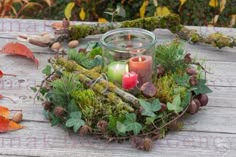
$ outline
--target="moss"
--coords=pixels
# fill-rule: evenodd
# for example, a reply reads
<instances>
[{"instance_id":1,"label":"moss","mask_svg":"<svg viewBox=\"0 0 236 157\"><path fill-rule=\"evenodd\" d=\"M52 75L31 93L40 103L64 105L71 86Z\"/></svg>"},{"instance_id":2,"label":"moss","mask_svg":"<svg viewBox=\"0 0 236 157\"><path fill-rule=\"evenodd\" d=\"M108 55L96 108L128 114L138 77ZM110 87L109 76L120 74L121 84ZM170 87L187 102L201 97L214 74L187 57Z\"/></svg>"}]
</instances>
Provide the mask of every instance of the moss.
<instances>
[{"instance_id":1,"label":"moss","mask_svg":"<svg viewBox=\"0 0 236 157\"><path fill-rule=\"evenodd\" d=\"M157 91L157 96L161 101L162 102L166 103L168 102L172 102L173 100L174 94L174 90L177 86L173 77L173 74L168 74L164 76L160 78L159 77L155 83L158 93Z\"/></svg>"}]
</instances>

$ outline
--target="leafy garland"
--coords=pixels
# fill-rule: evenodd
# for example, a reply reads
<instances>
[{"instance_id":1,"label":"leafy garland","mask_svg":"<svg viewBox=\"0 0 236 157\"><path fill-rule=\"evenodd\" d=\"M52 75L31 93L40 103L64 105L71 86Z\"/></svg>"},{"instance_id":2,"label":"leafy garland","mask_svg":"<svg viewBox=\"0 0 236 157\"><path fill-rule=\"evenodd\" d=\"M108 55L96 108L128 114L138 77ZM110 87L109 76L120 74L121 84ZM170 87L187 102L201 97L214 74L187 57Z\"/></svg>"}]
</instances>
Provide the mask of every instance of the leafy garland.
<instances>
[{"instance_id":1,"label":"leafy garland","mask_svg":"<svg viewBox=\"0 0 236 157\"><path fill-rule=\"evenodd\" d=\"M83 54L73 49L69 50L68 57L57 57L50 59L50 65L47 65L43 72L47 77L42 83L41 87L37 89L40 94L38 98L42 100L45 111L45 115L50 119L52 126L60 125L64 128L73 129L75 133L78 132L82 136L89 134L95 135L108 140L109 142L114 141L129 140L136 148L148 151L152 148L152 141L156 139L163 138L169 130L178 130L182 125L181 120L186 113L195 114L201 106L205 106L208 101L207 93L211 92L206 83L206 79L203 77L206 72L199 63L194 62L189 53L185 53L183 46L179 41L173 41L171 44L158 46L155 51L156 67L157 73L152 77L154 78L152 84L157 91L154 97L147 98L141 89L136 89L135 94L130 99L126 99L125 95L130 95L127 91L123 91L110 82L108 82L108 91L104 92L104 80L99 81L95 81L101 74L101 60L97 59L101 53L99 47L95 48L90 52Z\"/></svg>"}]
</instances>

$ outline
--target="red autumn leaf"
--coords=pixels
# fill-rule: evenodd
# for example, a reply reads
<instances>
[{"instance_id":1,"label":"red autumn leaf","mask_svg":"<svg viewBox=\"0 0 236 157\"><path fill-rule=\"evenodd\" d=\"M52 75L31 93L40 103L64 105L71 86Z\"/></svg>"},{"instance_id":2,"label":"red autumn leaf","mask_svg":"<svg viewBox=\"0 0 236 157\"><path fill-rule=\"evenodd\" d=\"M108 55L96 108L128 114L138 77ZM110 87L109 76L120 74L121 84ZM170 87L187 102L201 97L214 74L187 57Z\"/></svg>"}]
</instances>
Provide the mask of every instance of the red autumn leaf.
<instances>
[{"instance_id":1,"label":"red autumn leaf","mask_svg":"<svg viewBox=\"0 0 236 157\"><path fill-rule=\"evenodd\" d=\"M20 43L14 42L16 43L12 42L10 42L8 43L2 47L2 50L1 48L0 52L11 55L17 55L26 57L32 59L38 66L39 62L35 57L30 49L24 45Z\"/></svg>"},{"instance_id":2,"label":"red autumn leaf","mask_svg":"<svg viewBox=\"0 0 236 157\"><path fill-rule=\"evenodd\" d=\"M17 130L22 128L24 127L20 125L12 121L11 121L8 119L2 116L0 116L0 133L11 131Z\"/></svg>"},{"instance_id":3,"label":"red autumn leaf","mask_svg":"<svg viewBox=\"0 0 236 157\"><path fill-rule=\"evenodd\" d=\"M0 116L2 116L6 118L10 117L9 116L9 109L5 107L1 106L0 107Z\"/></svg>"},{"instance_id":4,"label":"red autumn leaf","mask_svg":"<svg viewBox=\"0 0 236 157\"><path fill-rule=\"evenodd\" d=\"M17 76L13 74L9 74L3 73L0 69L0 78L4 77L3 76L3 75L8 76Z\"/></svg>"}]
</instances>

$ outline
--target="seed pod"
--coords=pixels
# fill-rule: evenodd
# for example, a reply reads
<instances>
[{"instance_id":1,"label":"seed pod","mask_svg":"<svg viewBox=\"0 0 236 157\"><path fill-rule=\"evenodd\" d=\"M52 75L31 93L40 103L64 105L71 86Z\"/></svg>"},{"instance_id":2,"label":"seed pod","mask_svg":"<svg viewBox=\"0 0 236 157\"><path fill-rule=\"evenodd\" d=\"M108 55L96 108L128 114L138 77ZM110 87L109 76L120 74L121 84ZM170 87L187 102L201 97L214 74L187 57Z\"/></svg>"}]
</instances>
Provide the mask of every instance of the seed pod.
<instances>
[{"instance_id":1,"label":"seed pod","mask_svg":"<svg viewBox=\"0 0 236 157\"><path fill-rule=\"evenodd\" d=\"M196 75L191 75L193 76L190 76L189 82L191 86L194 86L198 84L198 81Z\"/></svg>"},{"instance_id":2,"label":"seed pod","mask_svg":"<svg viewBox=\"0 0 236 157\"><path fill-rule=\"evenodd\" d=\"M157 66L157 76L159 77L164 75L165 74L165 70L163 66L160 64Z\"/></svg>"},{"instance_id":3,"label":"seed pod","mask_svg":"<svg viewBox=\"0 0 236 157\"><path fill-rule=\"evenodd\" d=\"M52 105L51 102L47 101L46 100L43 104L44 110L49 110L50 109Z\"/></svg>"},{"instance_id":4,"label":"seed pod","mask_svg":"<svg viewBox=\"0 0 236 157\"><path fill-rule=\"evenodd\" d=\"M107 123L105 120L100 120L99 122L98 120L97 127L101 132L106 132L108 124Z\"/></svg>"},{"instance_id":5,"label":"seed pod","mask_svg":"<svg viewBox=\"0 0 236 157\"><path fill-rule=\"evenodd\" d=\"M192 62L191 54L189 53L187 53L184 57L184 62L188 64Z\"/></svg>"},{"instance_id":6,"label":"seed pod","mask_svg":"<svg viewBox=\"0 0 236 157\"><path fill-rule=\"evenodd\" d=\"M145 97L153 97L157 94L157 90L154 84L150 82L147 82L143 84L140 89L142 93Z\"/></svg>"},{"instance_id":7,"label":"seed pod","mask_svg":"<svg viewBox=\"0 0 236 157\"><path fill-rule=\"evenodd\" d=\"M88 134L90 131L91 133L91 128L87 125L85 125L81 127L79 131L80 136L84 136Z\"/></svg>"},{"instance_id":8,"label":"seed pod","mask_svg":"<svg viewBox=\"0 0 236 157\"><path fill-rule=\"evenodd\" d=\"M195 68L191 67L190 67L186 69L186 73L189 75L197 75L197 72Z\"/></svg>"},{"instance_id":9,"label":"seed pod","mask_svg":"<svg viewBox=\"0 0 236 157\"><path fill-rule=\"evenodd\" d=\"M205 94L201 94L197 96L197 98L200 102L202 107L203 106L206 106L208 102L208 96Z\"/></svg>"},{"instance_id":10,"label":"seed pod","mask_svg":"<svg viewBox=\"0 0 236 157\"><path fill-rule=\"evenodd\" d=\"M22 112L16 112L13 117L12 120L13 121L17 123L20 123L22 120L23 116Z\"/></svg>"},{"instance_id":11,"label":"seed pod","mask_svg":"<svg viewBox=\"0 0 236 157\"><path fill-rule=\"evenodd\" d=\"M79 45L79 41L77 40L73 40L69 42L68 45L69 48L75 48Z\"/></svg>"},{"instance_id":12,"label":"seed pod","mask_svg":"<svg viewBox=\"0 0 236 157\"><path fill-rule=\"evenodd\" d=\"M194 101L192 100L188 108L188 112L191 114L193 114L197 113L199 108L198 104Z\"/></svg>"},{"instance_id":13,"label":"seed pod","mask_svg":"<svg viewBox=\"0 0 236 157\"><path fill-rule=\"evenodd\" d=\"M58 49L62 48L62 46L60 42L56 42L52 44L50 48L53 50L60 50Z\"/></svg>"},{"instance_id":14,"label":"seed pod","mask_svg":"<svg viewBox=\"0 0 236 157\"><path fill-rule=\"evenodd\" d=\"M57 106L56 108L55 106L54 113L57 117L62 117L64 115L65 111L65 109L63 107L59 106Z\"/></svg>"},{"instance_id":15,"label":"seed pod","mask_svg":"<svg viewBox=\"0 0 236 157\"><path fill-rule=\"evenodd\" d=\"M150 151L152 148L153 143L151 139L149 138L144 138L143 145L144 143L144 150L146 151Z\"/></svg>"},{"instance_id":16,"label":"seed pod","mask_svg":"<svg viewBox=\"0 0 236 157\"><path fill-rule=\"evenodd\" d=\"M197 105L199 109L201 105L201 104L199 100L196 98L194 98L193 100Z\"/></svg>"}]
</instances>

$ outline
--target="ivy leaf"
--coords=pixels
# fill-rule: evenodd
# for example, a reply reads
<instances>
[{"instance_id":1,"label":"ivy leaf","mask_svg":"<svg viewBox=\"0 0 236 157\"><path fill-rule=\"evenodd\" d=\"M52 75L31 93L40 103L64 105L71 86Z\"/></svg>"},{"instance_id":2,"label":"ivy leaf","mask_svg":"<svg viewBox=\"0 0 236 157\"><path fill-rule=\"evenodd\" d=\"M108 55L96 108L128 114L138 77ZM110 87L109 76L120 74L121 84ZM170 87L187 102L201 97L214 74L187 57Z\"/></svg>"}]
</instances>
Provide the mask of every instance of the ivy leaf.
<instances>
[{"instance_id":1,"label":"ivy leaf","mask_svg":"<svg viewBox=\"0 0 236 157\"><path fill-rule=\"evenodd\" d=\"M197 85L195 86L193 86L193 90L196 95L202 94L211 93L212 91L209 87L204 84L206 84L206 80L204 79L200 79Z\"/></svg>"},{"instance_id":2,"label":"ivy leaf","mask_svg":"<svg viewBox=\"0 0 236 157\"><path fill-rule=\"evenodd\" d=\"M52 66L48 65L42 70L42 73L46 75L47 76L49 76L51 73L51 67Z\"/></svg>"},{"instance_id":3,"label":"ivy leaf","mask_svg":"<svg viewBox=\"0 0 236 157\"><path fill-rule=\"evenodd\" d=\"M169 111L173 111L177 113L181 112L182 110L183 112L183 107L181 107L181 98L179 93L176 97L175 95L173 102L171 103L168 102L167 105L167 107Z\"/></svg>"},{"instance_id":4,"label":"ivy leaf","mask_svg":"<svg viewBox=\"0 0 236 157\"><path fill-rule=\"evenodd\" d=\"M184 108L186 108L189 103L191 99L192 94L190 93L192 92L186 92L184 98L183 98L180 106Z\"/></svg>"},{"instance_id":5,"label":"ivy leaf","mask_svg":"<svg viewBox=\"0 0 236 157\"><path fill-rule=\"evenodd\" d=\"M54 114L50 112L48 113L49 115L47 116L51 117L48 119L51 119L51 126L55 126L59 124L60 122L60 118L54 115Z\"/></svg>"},{"instance_id":6,"label":"ivy leaf","mask_svg":"<svg viewBox=\"0 0 236 157\"><path fill-rule=\"evenodd\" d=\"M141 106L142 106L144 110L143 109L142 115L146 116L153 117L157 114L153 113L156 112L160 110L161 109L161 105L159 100L157 99L156 99L152 101L154 102L150 103L144 100L140 99L139 102Z\"/></svg>"},{"instance_id":7,"label":"ivy leaf","mask_svg":"<svg viewBox=\"0 0 236 157\"><path fill-rule=\"evenodd\" d=\"M67 109L68 111L69 112L78 111L78 107L74 99L72 99L68 105Z\"/></svg>"},{"instance_id":8,"label":"ivy leaf","mask_svg":"<svg viewBox=\"0 0 236 157\"><path fill-rule=\"evenodd\" d=\"M126 114L126 118L124 123L126 128L126 131L133 131L134 134L137 135L139 134L143 127L142 126L140 123L136 122L136 114L132 113L128 113L130 114Z\"/></svg>"},{"instance_id":9,"label":"ivy leaf","mask_svg":"<svg viewBox=\"0 0 236 157\"><path fill-rule=\"evenodd\" d=\"M176 74L174 75L174 79L177 84L181 86L188 87L189 85L189 78L190 78L187 74L186 72L183 76L180 76Z\"/></svg>"},{"instance_id":10,"label":"ivy leaf","mask_svg":"<svg viewBox=\"0 0 236 157\"><path fill-rule=\"evenodd\" d=\"M78 112L72 112L70 115L70 120L69 118L66 122L66 127L73 127L74 132L77 132L81 126L83 126L85 124L84 120L81 119L82 115L81 112L77 111Z\"/></svg>"},{"instance_id":11,"label":"ivy leaf","mask_svg":"<svg viewBox=\"0 0 236 157\"><path fill-rule=\"evenodd\" d=\"M126 131L126 126L122 123L119 121L117 121L116 126L117 129L119 133L124 134Z\"/></svg>"}]
</instances>

